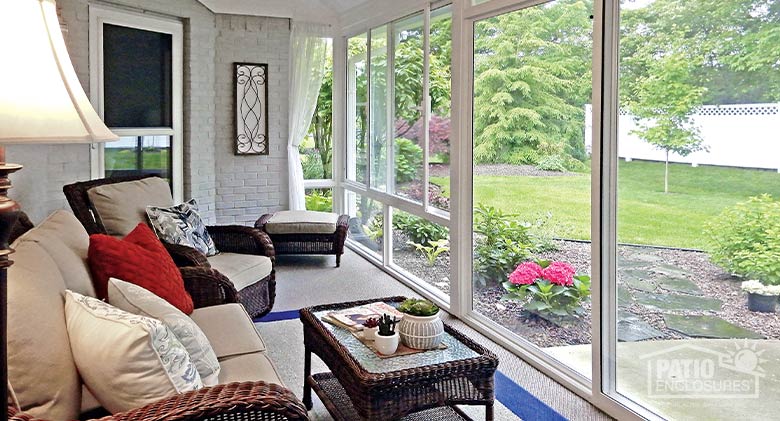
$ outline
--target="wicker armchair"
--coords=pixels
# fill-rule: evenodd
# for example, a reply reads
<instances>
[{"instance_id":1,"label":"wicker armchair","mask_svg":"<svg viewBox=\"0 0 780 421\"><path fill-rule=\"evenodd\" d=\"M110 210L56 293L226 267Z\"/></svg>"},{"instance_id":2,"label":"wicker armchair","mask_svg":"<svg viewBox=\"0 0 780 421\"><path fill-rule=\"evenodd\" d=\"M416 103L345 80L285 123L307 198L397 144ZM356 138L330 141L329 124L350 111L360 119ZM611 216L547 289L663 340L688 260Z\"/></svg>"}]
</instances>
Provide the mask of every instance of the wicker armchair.
<instances>
[{"instance_id":1,"label":"wicker armchair","mask_svg":"<svg viewBox=\"0 0 780 421\"><path fill-rule=\"evenodd\" d=\"M100 418L101 421L163 421L194 420L246 421L259 420L308 420L306 409L293 393L281 386L262 382L245 382L219 385L170 397L149 405L126 412L119 413ZM21 412L9 403L7 412L9 421L45 421Z\"/></svg>"},{"instance_id":2,"label":"wicker armchair","mask_svg":"<svg viewBox=\"0 0 780 421\"><path fill-rule=\"evenodd\" d=\"M195 268L202 268L197 277L191 278L189 283L185 277L185 285L195 301L197 295L200 301L215 304L230 302L231 297L244 305L251 317L260 317L271 311L275 300L275 272L273 268L267 277L238 291L231 281L216 270L212 269L207 256L193 248L180 245L165 243L166 248L179 268L188 268L187 272L193 272ZM272 265L275 259L274 245L267 234L255 228L237 225L206 226L219 252L265 256L271 259ZM136 181L156 176L150 175L106 178L75 183L63 186L63 191L73 212L89 234L105 234L107 230L100 219L96 217L87 191L95 187L111 184Z\"/></svg>"}]
</instances>

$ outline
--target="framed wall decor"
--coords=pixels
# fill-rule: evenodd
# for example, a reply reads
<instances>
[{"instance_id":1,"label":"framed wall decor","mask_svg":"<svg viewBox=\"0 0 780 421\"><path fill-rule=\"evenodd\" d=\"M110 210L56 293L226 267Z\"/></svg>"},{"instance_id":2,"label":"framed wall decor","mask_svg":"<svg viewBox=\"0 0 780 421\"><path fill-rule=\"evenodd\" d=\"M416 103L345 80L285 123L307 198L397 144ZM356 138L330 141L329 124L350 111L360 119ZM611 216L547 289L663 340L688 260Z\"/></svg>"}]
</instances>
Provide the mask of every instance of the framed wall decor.
<instances>
[{"instance_id":1,"label":"framed wall decor","mask_svg":"<svg viewBox=\"0 0 780 421\"><path fill-rule=\"evenodd\" d=\"M234 63L235 107L236 116L235 155L269 155L268 127L268 101L267 64L239 63Z\"/></svg>"}]
</instances>

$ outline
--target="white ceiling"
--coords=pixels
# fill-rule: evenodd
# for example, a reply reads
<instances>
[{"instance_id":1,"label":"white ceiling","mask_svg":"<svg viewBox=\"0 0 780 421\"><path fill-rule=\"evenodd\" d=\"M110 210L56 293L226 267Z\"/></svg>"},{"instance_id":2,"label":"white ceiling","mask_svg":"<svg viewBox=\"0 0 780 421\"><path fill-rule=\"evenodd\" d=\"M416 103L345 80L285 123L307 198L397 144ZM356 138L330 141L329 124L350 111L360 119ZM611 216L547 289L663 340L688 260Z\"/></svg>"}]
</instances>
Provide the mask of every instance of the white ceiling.
<instances>
[{"instance_id":1,"label":"white ceiling","mask_svg":"<svg viewBox=\"0 0 780 421\"><path fill-rule=\"evenodd\" d=\"M278 17L291 18L304 21L339 24L339 17L353 8L371 0L198 0L215 13L236 14Z\"/></svg>"}]
</instances>

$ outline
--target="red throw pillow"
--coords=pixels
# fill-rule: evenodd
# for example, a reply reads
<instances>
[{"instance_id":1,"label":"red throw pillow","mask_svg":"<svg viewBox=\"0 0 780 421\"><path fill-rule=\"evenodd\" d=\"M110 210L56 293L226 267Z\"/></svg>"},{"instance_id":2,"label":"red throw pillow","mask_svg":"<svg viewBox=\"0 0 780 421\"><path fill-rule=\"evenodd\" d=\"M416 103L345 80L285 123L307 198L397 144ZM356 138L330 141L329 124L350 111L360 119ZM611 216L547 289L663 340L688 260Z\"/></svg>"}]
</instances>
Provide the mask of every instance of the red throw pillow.
<instances>
[{"instance_id":1,"label":"red throw pillow","mask_svg":"<svg viewBox=\"0 0 780 421\"><path fill-rule=\"evenodd\" d=\"M146 224L140 224L122 240L107 235L99 234L90 235L88 258L97 297L101 299L107 299L107 281L112 277L141 286L167 301L186 314L191 314L194 308L192 298L185 289L182 276L170 255L161 242Z\"/></svg>"}]
</instances>

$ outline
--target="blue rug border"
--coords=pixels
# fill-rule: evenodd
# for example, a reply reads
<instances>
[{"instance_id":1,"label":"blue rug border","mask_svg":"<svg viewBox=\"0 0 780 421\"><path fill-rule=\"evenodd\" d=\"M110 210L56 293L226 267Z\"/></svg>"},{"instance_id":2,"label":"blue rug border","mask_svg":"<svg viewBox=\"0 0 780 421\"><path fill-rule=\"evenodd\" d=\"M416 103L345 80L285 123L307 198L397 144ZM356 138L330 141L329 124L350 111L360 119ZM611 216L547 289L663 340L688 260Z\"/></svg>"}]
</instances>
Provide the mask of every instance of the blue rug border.
<instances>
[{"instance_id":1,"label":"blue rug border","mask_svg":"<svg viewBox=\"0 0 780 421\"><path fill-rule=\"evenodd\" d=\"M495 376L495 389L496 399L514 414L523 420L528 421L566 421L567 419L501 372L497 370ZM263 323L279 321L291 320L299 318L299 310L290 310L286 311L272 312L260 318L253 319L255 323Z\"/></svg>"}]
</instances>

